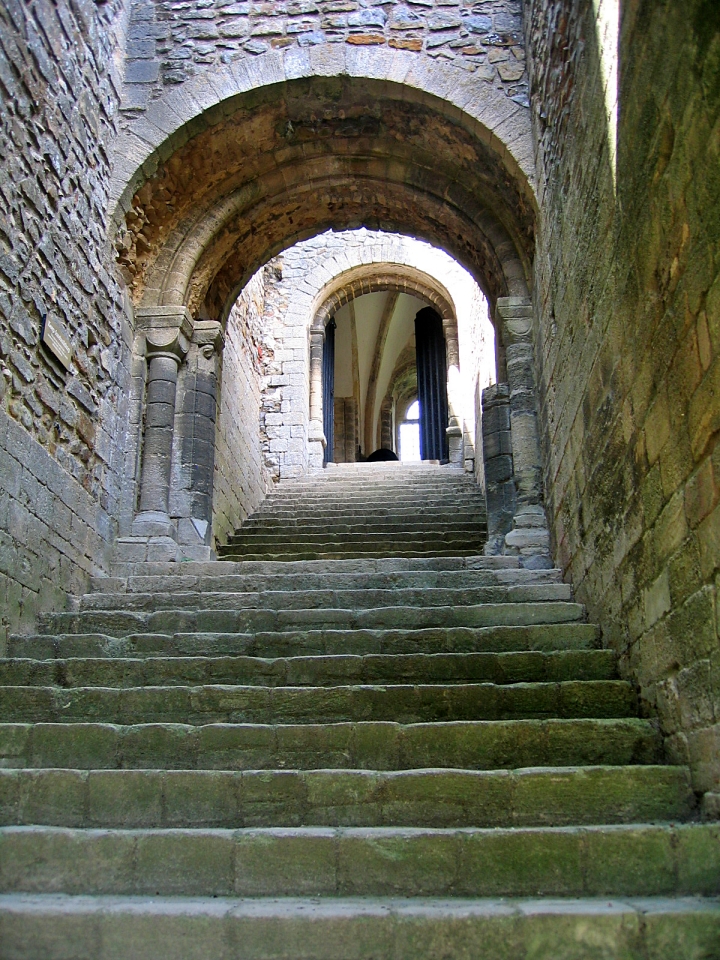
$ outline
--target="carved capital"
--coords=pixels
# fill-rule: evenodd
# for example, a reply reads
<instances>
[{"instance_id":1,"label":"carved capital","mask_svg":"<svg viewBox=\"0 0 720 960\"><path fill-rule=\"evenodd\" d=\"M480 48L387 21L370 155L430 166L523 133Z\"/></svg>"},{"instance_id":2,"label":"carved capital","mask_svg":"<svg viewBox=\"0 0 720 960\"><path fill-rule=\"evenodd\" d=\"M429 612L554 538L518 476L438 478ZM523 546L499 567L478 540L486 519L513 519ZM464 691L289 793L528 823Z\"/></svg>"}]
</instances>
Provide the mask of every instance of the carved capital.
<instances>
[{"instance_id":1,"label":"carved capital","mask_svg":"<svg viewBox=\"0 0 720 960\"><path fill-rule=\"evenodd\" d=\"M192 316L187 308L180 306L140 308L136 311L136 323L138 330L144 334L146 358L151 359L156 356L169 356L181 362L187 354L194 327Z\"/></svg>"},{"instance_id":2,"label":"carved capital","mask_svg":"<svg viewBox=\"0 0 720 960\"><path fill-rule=\"evenodd\" d=\"M533 312L532 302L529 298L511 297L503 297L497 299L496 310L496 318L501 332L503 343L506 347L516 344L532 342Z\"/></svg>"},{"instance_id":3,"label":"carved capital","mask_svg":"<svg viewBox=\"0 0 720 960\"><path fill-rule=\"evenodd\" d=\"M205 359L210 359L213 354L222 350L224 343L224 337L221 324L217 321L203 320L199 320L195 322L192 338L192 343L197 346Z\"/></svg>"}]
</instances>

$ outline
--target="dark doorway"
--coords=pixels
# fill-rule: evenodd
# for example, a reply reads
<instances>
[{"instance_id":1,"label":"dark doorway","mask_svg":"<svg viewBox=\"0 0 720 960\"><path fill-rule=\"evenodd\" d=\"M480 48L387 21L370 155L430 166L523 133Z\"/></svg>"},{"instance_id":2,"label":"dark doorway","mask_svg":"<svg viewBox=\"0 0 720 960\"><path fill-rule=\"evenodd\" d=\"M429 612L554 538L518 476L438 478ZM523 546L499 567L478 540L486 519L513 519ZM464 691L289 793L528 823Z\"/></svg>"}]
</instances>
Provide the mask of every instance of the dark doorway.
<instances>
[{"instance_id":1,"label":"dark doorway","mask_svg":"<svg viewBox=\"0 0 720 960\"><path fill-rule=\"evenodd\" d=\"M441 318L434 309L427 307L419 311L415 318L416 358L418 393L420 412L420 450L422 459L447 461L449 456L447 435L448 415L446 360L446 350Z\"/></svg>"},{"instance_id":2,"label":"dark doorway","mask_svg":"<svg viewBox=\"0 0 720 960\"><path fill-rule=\"evenodd\" d=\"M335 337L336 323L332 318L326 325L323 352L322 382L323 416L323 429L326 441L324 453L324 463L331 462L333 458L334 442L334 378L335 356Z\"/></svg>"}]
</instances>

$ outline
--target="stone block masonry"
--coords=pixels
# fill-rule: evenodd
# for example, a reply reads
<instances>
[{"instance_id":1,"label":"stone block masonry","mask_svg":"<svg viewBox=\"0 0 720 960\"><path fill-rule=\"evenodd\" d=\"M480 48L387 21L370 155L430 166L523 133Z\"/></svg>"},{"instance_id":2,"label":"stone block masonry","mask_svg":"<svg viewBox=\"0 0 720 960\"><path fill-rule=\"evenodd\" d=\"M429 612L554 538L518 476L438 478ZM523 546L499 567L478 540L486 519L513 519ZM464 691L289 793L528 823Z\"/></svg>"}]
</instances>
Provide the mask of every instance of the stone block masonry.
<instances>
[{"instance_id":1,"label":"stone block masonry","mask_svg":"<svg viewBox=\"0 0 720 960\"><path fill-rule=\"evenodd\" d=\"M117 0L101 5L81 0L5 0L0 11L0 281L0 648L8 631L30 629L36 612L64 605L66 592L81 589L87 574L104 569L120 503L128 405L128 379L131 336L123 292L108 262L105 223L110 167L110 143L115 135L120 85L114 64L127 3ZM41 341L44 318L54 323L69 346L69 355L59 359Z\"/></svg>"},{"instance_id":2,"label":"stone block masonry","mask_svg":"<svg viewBox=\"0 0 720 960\"><path fill-rule=\"evenodd\" d=\"M720 645L716 607L720 553L720 454L717 442L720 425L720 274L718 146L720 51L720 19L716 4L695 2L679 5L642 2L625 6L619 32L620 87L613 89L615 37L610 5L545 0L528 5L527 34L530 52L541 216L535 298L541 313L535 352L539 362L547 489L559 562L593 617L601 622L606 642L620 652L623 671L638 683L647 709L659 714L673 759L691 764L696 791L720 791Z\"/></svg>"},{"instance_id":3,"label":"stone block masonry","mask_svg":"<svg viewBox=\"0 0 720 960\"><path fill-rule=\"evenodd\" d=\"M261 413L261 379L265 362L271 362L271 345L262 335L265 306L265 271L260 270L248 283L231 310L226 327L222 361L221 381L215 437L216 442L213 499L213 537L216 542L225 543L227 538L244 519L257 508L269 488L271 468L267 461L266 442L260 433Z\"/></svg>"},{"instance_id":4,"label":"stone block masonry","mask_svg":"<svg viewBox=\"0 0 720 960\"><path fill-rule=\"evenodd\" d=\"M97 499L68 474L46 449L4 411L0 411L0 656L5 656L9 633L28 631L33 627L37 613L65 608L67 593L77 593L87 587L88 577L108 569L114 529L113 521Z\"/></svg>"},{"instance_id":5,"label":"stone block masonry","mask_svg":"<svg viewBox=\"0 0 720 960\"><path fill-rule=\"evenodd\" d=\"M227 0L138 0L132 4L125 74L124 108L134 112L161 94L164 85L179 85L204 71L276 49L295 47L302 51L326 43L341 43L359 47L386 46L391 49L415 52L426 58L457 62L483 82L493 84L519 103L528 105L521 3L516 0L492 0L480 4L454 0L410 0L406 3L385 2L366 5L358 0L299 0L295 2L252 3Z\"/></svg>"}]
</instances>

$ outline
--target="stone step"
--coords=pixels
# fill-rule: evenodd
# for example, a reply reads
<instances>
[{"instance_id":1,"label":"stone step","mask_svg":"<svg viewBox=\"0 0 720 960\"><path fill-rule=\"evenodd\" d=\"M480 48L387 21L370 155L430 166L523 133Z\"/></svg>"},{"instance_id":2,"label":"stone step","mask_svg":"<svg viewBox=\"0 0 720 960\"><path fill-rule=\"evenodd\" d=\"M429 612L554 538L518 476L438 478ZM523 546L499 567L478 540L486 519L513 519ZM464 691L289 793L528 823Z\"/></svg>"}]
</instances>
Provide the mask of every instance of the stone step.
<instances>
[{"instance_id":1,"label":"stone step","mask_svg":"<svg viewBox=\"0 0 720 960\"><path fill-rule=\"evenodd\" d=\"M411 899L183 898L11 894L0 896L0 939L6 960L89 958L96 960L137 960L219 958L226 960L333 960L437 960L442 957L500 960L531 957L571 960L693 960L718 957L716 947L720 939L720 902L705 898L580 899L566 900Z\"/></svg>"},{"instance_id":2,"label":"stone step","mask_svg":"<svg viewBox=\"0 0 720 960\"><path fill-rule=\"evenodd\" d=\"M375 608L399 606L440 607L460 607L491 603L540 603L548 601L570 601L572 597L570 585L562 583L531 583L519 585L468 587L461 588L437 587L374 589L306 589L284 590L276 589L241 592L222 592L209 590L136 593L92 593L80 598L79 611L122 610L126 611L193 610L221 610L264 609L280 611L318 609L334 609Z\"/></svg>"},{"instance_id":3,"label":"stone step","mask_svg":"<svg viewBox=\"0 0 720 960\"><path fill-rule=\"evenodd\" d=\"M454 521L465 520L473 522L485 520L486 512L482 505L474 503L462 503L455 502L450 512L445 504L434 507L424 504L411 503L407 505L394 503L383 506L375 503L369 518L393 520L407 519L413 521L422 520L448 519L448 512ZM345 522L351 522L354 516L368 518L368 514L361 510L349 509L347 504L327 505L322 509L309 509L302 500L293 505L285 505L267 500L244 524L250 523L257 519L264 522L281 523L294 520L323 523L329 518L341 519Z\"/></svg>"},{"instance_id":4,"label":"stone step","mask_svg":"<svg viewBox=\"0 0 720 960\"><path fill-rule=\"evenodd\" d=\"M259 609L165 610L146 612L96 610L43 614L38 617L40 631L50 633L101 633L117 637L135 633L216 632L228 633L332 628L349 630L354 629L492 626L566 623L585 619L585 610L582 605L566 601L537 603L490 603L461 607L394 606L370 609L314 609L268 610ZM172 603L172 597L167 597L165 602Z\"/></svg>"},{"instance_id":5,"label":"stone step","mask_svg":"<svg viewBox=\"0 0 720 960\"><path fill-rule=\"evenodd\" d=\"M317 656L273 659L240 656L227 657L151 657L132 659L58 659L54 660L10 659L0 660L0 686L124 687L219 683L262 684L270 686L333 685L340 683L409 683L488 682L499 683L614 679L616 675L615 654L609 650L577 651L443 654Z\"/></svg>"},{"instance_id":6,"label":"stone step","mask_svg":"<svg viewBox=\"0 0 720 960\"><path fill-rule=\"evenodd\" d=\"M502 685L489 683L444 685L430 684L347 685L328 687L269 687L220 684L129 688L6 686L0 690L0 722L65 722L94 720L120 724L165 722L206 723L300 723L385 720L407 723L462 720L493 720L539 718L613 718L637 715L637 697L632 685L623 680L569 681L550 683L521 683Z\"/></svg>"},{"instance_id":7,"label":"stone step","mask_svg":"<svg viewBox=\"0 0 720 960\"><path fill-rule=\"evenodd\" d=\"M204 576L184 574L185 563L177 573L158 576L94 577L89 588L96 593L168 593L197 591L218 592L241 592L248 591L322 589L342 590L346 589L449 588L453 589L530 584L561 583L561 571L557 569L538 570L518 569L436 571L432 570L400 571L393 573L317 573L239 574Z\"/></svg>"},{"instance_id":8,"label":"stone step","mask_svg":"<svg viewBox=\"0 0 720 960\"><path fill-rule=\"evenodd\" d=\"M418 538L440 534L444 537L476 536L479 530L485 532L486 524L484 519L467 519L440 517L433 519L424 519L413 522L405 521L353 518L314 520L305 521L296 518L266 520L255 515L243 524L239 531L228 539L229 544L246 537L273 537L284 534L295 537L327 538L348 535L355 539L362 537L381 535L407 539L412 535Z\"/></svg>"},{"instance_id":9,"label":"stone step","mask_svg":"<svg viewBox=\"0 0 720 960\"><path fill-rule=\"evenodd\" d=\"M107 829L87 830L42 826L0 827L0 893L15 892L163 896L369 896L552 897L717 895L720 890L720 824L654 825L511 828L483 828L333 827L222 829Z\"/></svg>"},{"instance_id":10,"label":"stone step","mask_svg":"<svg viewBox=\"0 0 720 960\"><path fill-rule=\"evenodd\" d=\"M271 631L252 633L192 631L164 633L132 632L119 636L101 633L11 635L8 645L9 656L45 660L81 657L105 657L231 655L282 657L305 655L342 655L435 653L544 651L593 649L599 646L600 636L597 625L576 622L478 627L438 627L411 629L334 629Z\"/></svg>"},{"instance_id":11,"label":"stone step","mask_svg":"<svg viewBox=\"0 0 720 960\"><path fill-rule=\"evenodd\" d=\"M371 545L348 547L339 542L328 543L307 547L280 544L257 549L243 546L225 547L220 546L217 550L218 558L230 561L244 561L249 562L272 561L276 562L344 560L410 558L421 559L466 556L474 556L483 545L484 541L468 544L465 550L455 546L445 549L438 547L436 542L434 546L400 547L396 549L391 546ZM280 549L285 545L288 549Z\"/></svg>"},{"instance_id":12,"label":"stone step","mask_svg":"<svg viewBox=\"0 0 720 960\"><path fill-rule=\"evenodd\" d=\"M303 516L320 520L330 517L340 518L365 517L369 519L380 516L390 519L409 519L445 517L450 520L455 519L458 513L481 517L487 516L483 497L469 496L460 492L450 496L441 496L430 493L421 494L409 493L405 495L393 493L371 495L366 492L353 492L343 491L334 496L324 495L318 496L307 493L295 496L270 497L251 516L263 517L276 515L280 517Z\"/></svg>"},{"instance_id":13,"label":"stone step","mask_svg":"<svg viewBox=\"0 0 720 960\"><path fill-rule=\"evenodd\" d=\"M362 526L358 525L355 532L348 532L339 527L318 528L315 532L298 528L287 528L267 529L260 527L256 530L243 528L228 539L227 549L243 544L257 547L282 543L301 546L310 545L328 546L336 542L357 548L370 547L390 542L395 549L404 544L416 549L419 545L437 543L437 538L441 535L442 549L448 549L455 544L463 548L468 541L481 542L485 530L474 526L454 529L439 525L425 525L416 530L389 526L381 532L362 531Z\"/></svg>"},{"instance_id":14,"label":"stone step","mask_svg":"<svg viewBox=\"0 0 720 960\"><path fill-rule=\"evenodd\" d=\"M169 724L49 723L0 723L0 768L147 769L350 769L399 770L424 768L448 768L488 770L538 766L645 765L663 762L662 738L653 723L639 718L593 719L564 720L464 721L409 724L378 722L320 724Z\"/></svg>"},{"instance_id":15,"label":"stone step","mask_svg":"<svg viewBox=\"0 0 720 960\"><path fill-rule=\"evenodd\" d=\"M483 827L556 826L685 820L694 813L695 801L686 768L667 766L524 769L509 771L480 771L443 769L388 772L366 770L264 771L213 771L25 769L0 770L0 825L39 825L77 827L164 828L338 826Z\"/></svg>"},{"instance_id":16,"label":"stone step","mask_svg":"<svg viewBox=\"0 0 720 960\"><path fill-rule=\"evenodd\" d=\"M521 570L518 557L485 556L477 553L466 556L426 557L361 558L346 560L337 557L331 560L259 561L234 561L227 560L175 562L161 561L143 561L114 564L115 577L126 578L130 576L174 576L181 572L183 576L208 577L236 575L268 576L318 574L326 575L343 574L393 574L405 572L456 571L478 570L491 571Z\"/></svg>"}]
</instances>

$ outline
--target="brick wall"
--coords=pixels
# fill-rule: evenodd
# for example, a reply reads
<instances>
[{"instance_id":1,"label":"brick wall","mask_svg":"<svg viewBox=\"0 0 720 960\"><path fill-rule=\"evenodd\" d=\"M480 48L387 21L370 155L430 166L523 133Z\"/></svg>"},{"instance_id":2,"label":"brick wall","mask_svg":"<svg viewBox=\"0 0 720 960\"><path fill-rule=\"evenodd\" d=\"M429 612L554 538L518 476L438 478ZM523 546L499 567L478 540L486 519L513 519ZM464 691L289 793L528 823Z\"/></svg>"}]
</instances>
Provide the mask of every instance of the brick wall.
<instances>
[{"instance_id":1,"label":"brick wall","mask_svg":"<svg viewBox=\"0 0 720 960\"><path fill-rule=\"evenodd\" d=\"M622 672L638 681L646 709L659 714L672 757L690 761L697 791L720 789L720 655L716 612L717 572L720 565L720 507L718 501L720 406L720 179L718 172L720 100L720 17L717 4L695 0L682 5L642 0L622 5L617 156L607 114L612 115L612 78L601 49L611 4L555 0L537 0L527 6L533 118L537 147L541 217L535 291L541 315L537 341L548 497L558 559L589 611L603 626L605 642L620 651Z\"/></svg>"}]
</instances>

